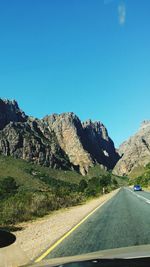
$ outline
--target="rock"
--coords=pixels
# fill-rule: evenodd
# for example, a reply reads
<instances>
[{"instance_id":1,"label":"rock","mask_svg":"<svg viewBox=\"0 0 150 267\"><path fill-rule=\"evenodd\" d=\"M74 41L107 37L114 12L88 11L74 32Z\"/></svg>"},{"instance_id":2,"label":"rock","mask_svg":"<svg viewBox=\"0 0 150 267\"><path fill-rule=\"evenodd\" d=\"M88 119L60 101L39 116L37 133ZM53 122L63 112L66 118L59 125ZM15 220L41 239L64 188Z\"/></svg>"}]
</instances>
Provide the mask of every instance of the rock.
<instances>
[{"instance_id":1,"label":"rock","mask_svg":"<svg viewBox=\"0 0 150 267\"><path fill-rule=\"evenodd\" d=\"M130 174L136 167L140 166L144 166L148 163L150 162L150 121L144 121L141 125L141 126L139 130L134 136L130 137L128 141L124 142L119 148L119 153L121 156L121 158L117 163L113 171L115 173L113 174L124 175L130 175Z\"/></svg>"},{"instance_id":2,"label":"rock","mask_svg":"<svg viewBox=\"0 0 150 267\"><path fill-rule=\"evenodd\" d=\"M78 167L82 175L85 175L88 171L89 167L93 166L93 162L91 157L89 153L84 149L84 133L81 122L80 121L78 117L73 113L64 113L59 115L55 114L48 116L47 116L42 120L47 123L48 127L54 131L56 135L57 139L62 150L67 154L69 159L72 164Z\"/></svg>"},{"instance_id":3,"label":"rock","mask_svg":"<svg viewBox=\"0 0 150 267\"><path fill-rule=\"evenodd\" d=\"M85 122L84 121L83 125L85 136L86 145L85 145L88 152L89 152L93 159L94 159L100 164L101 164L109 169L113 169L113 168L119 159L120 157L115 148L113 142L109 136L106 128L100 121L92 122L91 120L89 120Z\"/></svg>"},{"instance_id":4,"label":"rock","mask_svg":"<svg viewBox=\"0 0 150 267\"><path fill-rule=\"evenodd\" d=\"M12 121L13 122L25 122L27 119L27 117L24 112L20 110L16 101L14 99L13 101L7 100L2 100L0 97L0 130L2 130L6 125Z\"/></svg>"},{"instance_id":5,"label":"rock","mask_svg":"<svg viewBox=\"0 0 150 267\"><path fill-rule=\"evenodd\" d=\"M78 170L84 176L94 164L99 163L103 168L112 169L118 160L119 156L115 149L113 142L108 135L107 129L105 127L101 122L93 122L90 120L81 124L80 119L72 112L59 114L54 114L47 116L40 120L26 115L20 109L16 101L4 100L0 99L0 154L13 156L17 158L21 158L35 163L54 168L68 169L72 170L73 169Z\"/></svg>"},{"instance_id":6,"label":"rock","mask_svg":"<svg viewBox=\"0 0 150 267\"><path fill-rule=\"evenodd\" d=\"M61 149L58 143L54 133L49 132L49 139L46 138L40 130L36 122L31 123L25 122L26 123L14 122L10 122L0 133L0 154L8 156L14 156L15 158L19 158L42 165L54 168L70 169L71 165L67 156Z\"/></svg>"}]
</instances>

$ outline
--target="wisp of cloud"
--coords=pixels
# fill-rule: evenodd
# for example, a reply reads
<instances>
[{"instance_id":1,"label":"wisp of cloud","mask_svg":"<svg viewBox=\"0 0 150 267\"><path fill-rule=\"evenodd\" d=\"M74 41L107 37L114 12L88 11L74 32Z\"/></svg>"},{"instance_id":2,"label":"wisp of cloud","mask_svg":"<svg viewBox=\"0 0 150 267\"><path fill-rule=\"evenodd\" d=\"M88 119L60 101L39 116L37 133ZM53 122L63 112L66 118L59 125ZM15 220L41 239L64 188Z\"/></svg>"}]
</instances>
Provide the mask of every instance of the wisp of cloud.
<instances>
[{"instance_id":1,"label":"wisp of cloud","mask_svg":"<svg viewBox=\"0 0 150 267\"><path fill-rule=\"evenodd\" d=\"M126 16L126 7L124 2L121 2L118 7L119 24L121 25L124 25L125 24Z\"/></svg>"}]
</instances>

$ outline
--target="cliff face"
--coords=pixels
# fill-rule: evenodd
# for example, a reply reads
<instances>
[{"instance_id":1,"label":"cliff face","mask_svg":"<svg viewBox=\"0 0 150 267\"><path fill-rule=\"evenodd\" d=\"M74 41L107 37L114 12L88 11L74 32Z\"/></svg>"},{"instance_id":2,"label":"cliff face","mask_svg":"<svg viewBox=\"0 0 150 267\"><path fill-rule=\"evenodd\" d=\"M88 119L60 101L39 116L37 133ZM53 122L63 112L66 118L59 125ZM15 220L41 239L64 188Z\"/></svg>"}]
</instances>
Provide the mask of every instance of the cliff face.
<instances>
[{"instance_id":1,"label":"cliff face","mask_svg":"<svg viewBox=\"0 0 150 267\"><path fill-rule=\"evenodd\" d=\"M109 169L112 169L120 158L114 146L114 144L110 137L109 136L106 127L100 122L93 122L90 120L87 121L83 123L84 132L86 137L85 139L86 143L86 147L87 151L91 154L92 158L96 160L99 164L101 164L105 166Z\"/></svg>"},{"instance_id":2,"label":"cliff face","mask_svg":"<svg viewBox=\"0 0 150 267\"><path fill-rule=\"evenodd\" d=\"M74 165L79 167L80 172L84 175L88 172L88 168L93 165L93 162L91 157L89 153L85 150L84 145L84 137L85 139L84 132L82 126L82 125L79 119L75 114L71 113L65 113L58 115L54 114L50 116L45 117L44 120L46 122L50 129L52 129L55 133L60 146L62 149L68 155L70 162Z\"/></svg>"},{"instance_id":3,"label":"cliff face","mask_svg":"<svg viewBox=\"0 0 150 267\"><path fill-rule=\"evenodd\" d=\"M6 155L10 155L43 165L58 168L69 169L73 168L79 170L83 176L88 172L89 167L93 166L93 164L98 163L107 168L112 169L116 163L119 157L114 147L113 141L109 137L106 129L102 123L89 121L82 124L78 117L73 113L64 113L59 115L55 114L45 117L41 120L36 119L26 116L25 113L20 110L16 101L4 100L0 99L0 154Z\"/></svg>"},{"instance_id":4,"label":"cliff face","mask_svg":"<svg viewBox=\"0 0 150 267\"><path fill-rule=\"evenodd\" d=\"M121 156L121 158L116 165L113 171L115 174L122 175L127 175L131 173L134 169L135 168L139 166L144 166L148 163L150 162L150 121L144 121L141 126L138 132L127 141L122 144L119 149L119 153Z\"/></svg>"}]
</instances>

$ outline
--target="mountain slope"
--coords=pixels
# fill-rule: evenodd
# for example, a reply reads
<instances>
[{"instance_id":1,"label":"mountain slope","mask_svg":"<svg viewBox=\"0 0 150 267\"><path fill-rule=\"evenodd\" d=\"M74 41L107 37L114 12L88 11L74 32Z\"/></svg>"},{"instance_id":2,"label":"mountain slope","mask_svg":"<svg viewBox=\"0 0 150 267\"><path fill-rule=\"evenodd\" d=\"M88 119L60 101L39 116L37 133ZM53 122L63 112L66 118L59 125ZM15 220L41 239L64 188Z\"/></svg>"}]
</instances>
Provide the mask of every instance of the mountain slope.
<instances>
[{"instance_id":1,"label":"mountain slope","mask_svg":"<svg viewBox=\"0 0 150 267\"><path fill-rule=\"evenodd\" d=\"M54 114L47 116L40 120L28 116L23 112L20 109L16 101L4 100L0 99L0 154L8 156L12 156L36 163L42 165L54 168L79 170L82 175L85 175L92 166L97 163L101 164L103 168L112 169L119 158L119 156L115 149L113 142L108 135L107 130L101 122L87 122L82 124L79 118L72 112L59 114Z\"/></svg>"},{"instance_id":2,"label":"mountain slope","mask_svg":"<svg viewBox=\"0 0 150 267\"><path fill-rule=\"evenodd\" d=\"M141 166L144 166L150 162L150 121L144 121L141 126L138 132L127 141L122 144L119 149L119 154L122 155L120 160L117 163L113 171L115 174L122 175L132 175L133 171Z\"/></svg>"},{"instance_id":3,"label":"mountain slope","mask_svg":"<svg viewBox=\"0 0 150 267\"><path fill-rule=\"evenodd\" d=\"M14 224L17 222L29 220L46 214L54 210L65 207L76 205L83 202L89 198L101 195L103 191L103 187L105 187L105 191L108 192L118 187L126 182L125 180L115 176L108 172L101 169L99 165L94 166L85 177L75 171L58 170L42 166L23 160L8 156L4 156L0 155L0 201L1 205L0 212L0 226L4 226L8 224Z\"/></svg>"}]
</instances>

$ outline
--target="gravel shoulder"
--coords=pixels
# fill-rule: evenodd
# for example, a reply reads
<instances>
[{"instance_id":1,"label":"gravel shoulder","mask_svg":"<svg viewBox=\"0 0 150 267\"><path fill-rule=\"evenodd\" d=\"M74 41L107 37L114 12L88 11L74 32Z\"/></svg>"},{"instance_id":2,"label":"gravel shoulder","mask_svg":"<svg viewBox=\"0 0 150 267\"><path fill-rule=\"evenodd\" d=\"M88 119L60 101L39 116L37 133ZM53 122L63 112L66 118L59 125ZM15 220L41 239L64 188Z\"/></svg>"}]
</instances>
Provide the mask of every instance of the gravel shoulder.
<instances>
[{"instance_id":1,"label":"gravel shoulder","mask_svg":"<svg viewBox=\"0 0 150 267\"><path fill-rule=\"evenodd\" d=\"M67 232L71 229L93 210L101 204L106 201L112 197L117 193L119 189L98 198L88 201L84 204L55 211L48 215L42 218L36 220L32 222L22 223L17 226L22 227L22 230L13 233L16 235L16 242L12 245L6 248L2 249L0 255L3 251L3 259L5 256L7 253L7 261L9 258L9 253L11 253L11 257L19 254L20 261L18 265L20 264L24 264L31 261L35 259L45 251L49 247L54 243ZM15 265L9 265L12 266L17 266ZM14 251L14 253L11 252ZM1 261L0 264L1 267Z\"/></svg>"}]
</instances>

